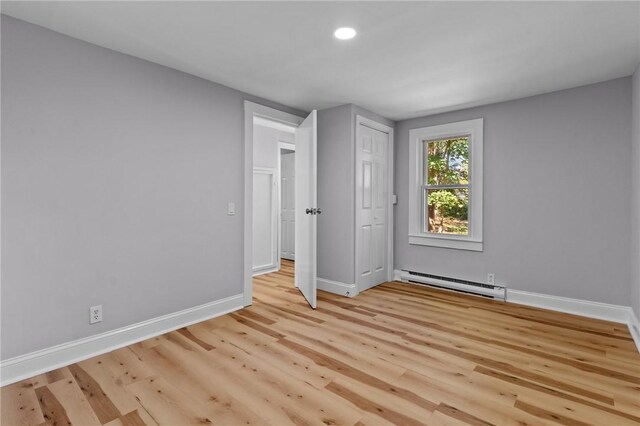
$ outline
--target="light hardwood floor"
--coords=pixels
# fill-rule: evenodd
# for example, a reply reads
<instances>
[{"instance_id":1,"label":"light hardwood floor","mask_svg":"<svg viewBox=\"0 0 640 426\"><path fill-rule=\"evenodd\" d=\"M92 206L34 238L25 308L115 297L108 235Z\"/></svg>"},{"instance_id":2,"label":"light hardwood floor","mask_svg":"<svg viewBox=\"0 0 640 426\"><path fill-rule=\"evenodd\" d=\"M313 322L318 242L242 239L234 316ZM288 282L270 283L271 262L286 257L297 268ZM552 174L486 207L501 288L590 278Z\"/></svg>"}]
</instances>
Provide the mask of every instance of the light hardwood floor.
<instances>
[{"instance_id":1,"label":"light hardwood floor","mask_svg":"<svg viewBox=\"0 0 640 426\"><path fill-rule=\"evenodd\" d=\"M2 388L1 425L27 424L88 425L196 424L349 425L423 424L522 425L568 424L617 425L640 424L640 359L626 326L398 283L387 283L351 299L320 292L318 310L312 311L293 287L291 262L285 262L282 272L256 277L254 306Z\"/></svg>"}]
</instances>

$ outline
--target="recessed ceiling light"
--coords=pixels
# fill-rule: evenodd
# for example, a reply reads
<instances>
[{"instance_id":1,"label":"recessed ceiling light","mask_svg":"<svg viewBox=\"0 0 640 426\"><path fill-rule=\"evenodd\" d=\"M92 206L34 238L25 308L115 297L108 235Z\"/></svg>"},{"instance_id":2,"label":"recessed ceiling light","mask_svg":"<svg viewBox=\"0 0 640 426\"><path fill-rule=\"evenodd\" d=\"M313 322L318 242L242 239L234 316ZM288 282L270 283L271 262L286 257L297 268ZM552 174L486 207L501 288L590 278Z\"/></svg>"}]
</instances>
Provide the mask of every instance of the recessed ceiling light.
<instances>
[{"instance_id":1,"label":"recessed ceiling light","mask_svg":"<svg viewBox=\"0 0 640 426\"><path fill-rule=\"evenodd\" d=\"M356 33L355 29L348 27L342 27L337 29L334 33L335 37L341 40L347 40L352 38L355 37Z\"/></svg>"}]
</instances>

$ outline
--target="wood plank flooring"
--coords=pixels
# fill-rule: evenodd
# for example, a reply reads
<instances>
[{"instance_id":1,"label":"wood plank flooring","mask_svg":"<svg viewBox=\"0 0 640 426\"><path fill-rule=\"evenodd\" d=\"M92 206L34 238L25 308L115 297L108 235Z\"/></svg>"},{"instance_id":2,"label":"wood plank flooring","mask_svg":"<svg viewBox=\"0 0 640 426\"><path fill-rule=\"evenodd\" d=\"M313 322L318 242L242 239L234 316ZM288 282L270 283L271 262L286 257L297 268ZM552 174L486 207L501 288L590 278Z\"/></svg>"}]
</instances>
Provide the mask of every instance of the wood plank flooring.
<instances>
[{"instance_id":1,"label":"wood plank flooring","mask_svg":"<svg viewBox=\"0 0 640 426\"><path fill-rule=\"evenodd\" d=\"M1 425L154 425L220 424L233 425L261 424L282 425L415 425L542 425L561 424L606 426L640 424L640 358L625 325L493 301L394 282L379 286L351 299L320 292L318 310L311 310L292 284L292 263L287 261L280 272L255 278L254 306L1 388Z\"/></svg>"}]
</instances>

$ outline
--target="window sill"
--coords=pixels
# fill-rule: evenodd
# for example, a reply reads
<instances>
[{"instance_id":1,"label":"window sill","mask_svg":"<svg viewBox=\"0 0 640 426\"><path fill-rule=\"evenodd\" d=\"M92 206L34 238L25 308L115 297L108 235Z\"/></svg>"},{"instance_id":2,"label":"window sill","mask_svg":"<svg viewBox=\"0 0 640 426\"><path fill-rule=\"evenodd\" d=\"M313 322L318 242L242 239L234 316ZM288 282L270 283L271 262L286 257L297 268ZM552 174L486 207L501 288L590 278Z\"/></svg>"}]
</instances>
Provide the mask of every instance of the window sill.
<instances>
[{"instance_id":1,"label":"window sill","mask_svg":"<svg viewBox=\"0 0 640 426\"><path fill-rule=\"evenodd\" d=\"M483 251L483 241L474 241L449 238L429 237L425 236L409 235L409 244L414 245L419 245L462 250L475 251Z\"/></svg>"}]
</instances>

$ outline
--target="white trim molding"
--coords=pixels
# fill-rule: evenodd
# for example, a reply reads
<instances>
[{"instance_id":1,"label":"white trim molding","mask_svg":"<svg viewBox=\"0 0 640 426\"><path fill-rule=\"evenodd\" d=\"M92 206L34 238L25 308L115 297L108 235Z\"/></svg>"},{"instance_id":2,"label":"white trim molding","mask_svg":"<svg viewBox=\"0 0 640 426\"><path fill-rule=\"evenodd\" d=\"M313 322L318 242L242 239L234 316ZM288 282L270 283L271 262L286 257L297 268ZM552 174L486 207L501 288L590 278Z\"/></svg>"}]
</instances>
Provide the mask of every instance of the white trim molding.
<instances>
[{"instance_id":1,"label":"white trim molding","mask_svg":"<svg viewBox=\"0 0 640 426\"><path fill-rule=\"evenodd\" d=\"M318 290L320 290L344 296L349 297L355 297L359 292L356 284L348 284L336 281L321 278L317 277L317 286Z\"/></svg>"},{"instance_id":2,"label":"white trim molding","mask_svg":"<svg viewBox=\"0 0 640 426\"><path fill-rule=\"evenodd\" d=\"M628 325L630 333L632 337L639 352L640 352L640 322L638 318L632 308L630 308Z\"/></svg>"},{"instance_id":3,"label":"white trim molding","mask_svg":"<svg viewBox=\"0 0 640 426\"><path fill-rule=\"evenodd\" d=\"M483 251L483 118L469 120L439 125L410 129L409 136L410 147L409 182L409 232L408 239L409 244L475 251ZM468 235L456 235L431 233L427 231L424 222L426 215L425 185L424 178L425 174L424 165L424 142L464 136L468 136L469 140L469 194L468 217L469 231ZM448 189L447 185L438 188Z\"/></svg>"},{"instance_id":4,"label":"white trim molding","mask_svg":"<svg viewBox=\"0 0 640 426\"><path fill-rule=\"evenodd\" d=\"M640 353L640 324L632 308L628 306L616 305L571 298L507 289L507 302L547 309L581 316L619 323L626 324L638 350Z\"/></svg>"},{"instance_id":5,"label":"white trim molding","mask_svg":"<svg viewBox=\"0 0 640 426\"><path fill-rule=\"evenodd\" d=\"M461 239L455 240L452 238L426 237L423 235L415 235L409 234L409 244L416 245L430 246L463 250L476 251L483 251L483 243L480 241L470 241Z\"/></svg>"},{"instance_id":6,"label":"white trim molding","mask_svg":"<svg viewBox=\"0 0 640 426\"><path fill-rule=\"evenodd\" d=\"M184 327L223 315L243 308L243 295L239 294L216 301L158 317L114 330L36 351L9 359L0 362L0 387L13 383L105 353Z\"/></svg>"},{"instance_id":7,"label":"white trim molding","mask_svg":"<svg viewBox=\"0 0 640 426\"><path fill-rule=\"evenodd\" d=\"M272 267L268 269L261 269L253 272L253 277L264 275L272 273L277 272L280 270L280 266L275 266L277 267Z\"/></svg>"},{"instance_id":8,"label":"white trim molding","mask_svg":"<svg viewBox=\"0 0 640 426\"><path fill-rule=\"evenodd\" d=\"M630 307L570 298L510 289L507 289L507 302L542 308L577 315L609 321L627 324L629 323Z\"/></svg>"}]
</instances>

